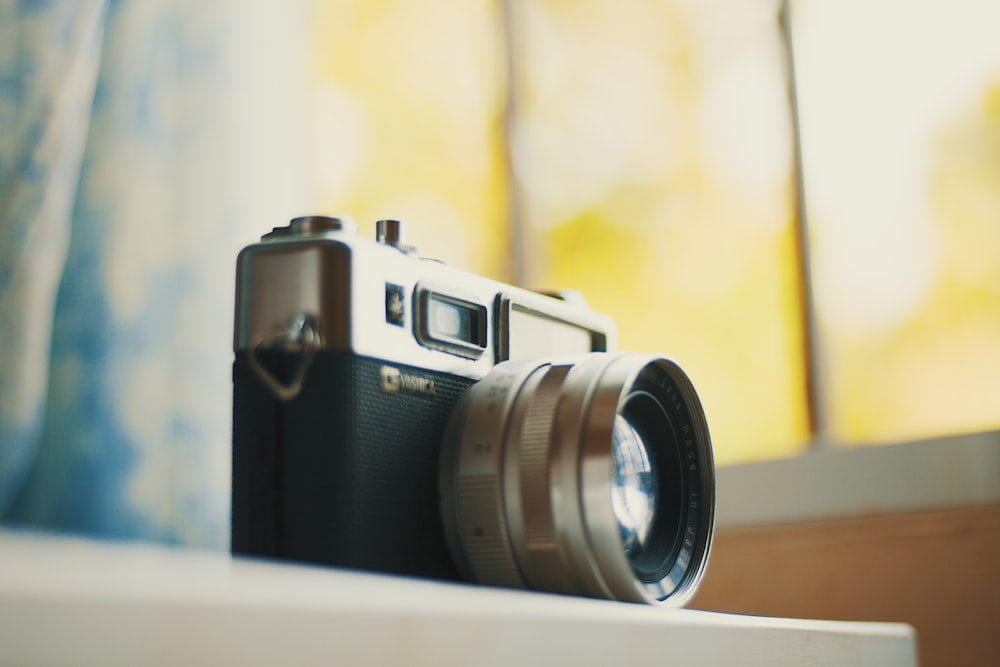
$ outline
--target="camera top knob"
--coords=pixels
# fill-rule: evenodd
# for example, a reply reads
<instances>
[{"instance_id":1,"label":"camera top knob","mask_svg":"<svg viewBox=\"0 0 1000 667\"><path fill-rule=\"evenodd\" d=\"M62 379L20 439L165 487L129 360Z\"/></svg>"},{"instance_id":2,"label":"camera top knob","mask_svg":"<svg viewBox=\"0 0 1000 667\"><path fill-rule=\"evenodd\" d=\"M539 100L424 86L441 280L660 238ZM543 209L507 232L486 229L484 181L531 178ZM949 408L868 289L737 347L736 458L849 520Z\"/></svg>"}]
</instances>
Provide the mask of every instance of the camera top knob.
<instances>
[{"instance_id":1,"label":"camera top knob","mask_svg":"<svg viewBox=\"0 0 1000 667\"><path fill-rule=\"evenodd\" d=\"M393 247L408 255L417 253L417 247L406 244L406 228L405 224L402 220L388 219L384 219L376 221L376 242Z\"/></svg>"},{"instance_id":2,"label":"camera top knob","mask_svg":"<svg viewBox=\"0 0 1000 667\"><path fill-rule=\"evenodd\" d=\"M271 232L264 235L263 239L282 237L321 234L327 232L344 232L353 233L357 231L357 224L349 217L333 217L314 215L293 218L287 226L273 228Z\"/></svg>"},{"instance_id":3,"label":"camera top knob","mask_svg":"<svg viewBox=\"0 0 1000 667\"><path fill-rule=\"evenodd\" d=\"M357 228L356 223L349 217L332 217L316 215L298 217L292 220L289 226L292 234L311 234L335 231L356 232Z\"/></svg>"}]
</instances>

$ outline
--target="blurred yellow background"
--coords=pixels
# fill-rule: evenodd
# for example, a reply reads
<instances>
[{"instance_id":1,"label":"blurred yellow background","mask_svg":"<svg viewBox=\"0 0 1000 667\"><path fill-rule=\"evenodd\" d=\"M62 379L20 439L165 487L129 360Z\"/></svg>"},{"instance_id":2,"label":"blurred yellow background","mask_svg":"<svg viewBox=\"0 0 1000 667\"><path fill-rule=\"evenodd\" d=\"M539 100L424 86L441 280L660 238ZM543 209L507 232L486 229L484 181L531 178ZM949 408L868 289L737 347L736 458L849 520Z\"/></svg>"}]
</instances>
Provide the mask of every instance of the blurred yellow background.
<instances>
[{"instance_id":1,"label":"blurred yellow background","mask_svg":"<svg viewBox=\"0 0 1000 667\"><path fill-rule=\"evenodd\" d=\"M794 162L784 47L777 0L743 2L564 0L447 2L443 0L315 1L311 24L310 170L317 211L352 214L369 237L378 217L406 218L422 253L478 273L535 288L575 288L619 325L619 348L667 353L687 369L704 401L719 464L774 457L800 452L809 443L799 276L796 267ZM858 3L805 0L792 3L806 186L830 439L843 443L884 442L1000 426L1000 48L987 27L1000 25L1000 11L985 2L962 1L928 9L900 2Z\"/></svg>"}]
</instances>

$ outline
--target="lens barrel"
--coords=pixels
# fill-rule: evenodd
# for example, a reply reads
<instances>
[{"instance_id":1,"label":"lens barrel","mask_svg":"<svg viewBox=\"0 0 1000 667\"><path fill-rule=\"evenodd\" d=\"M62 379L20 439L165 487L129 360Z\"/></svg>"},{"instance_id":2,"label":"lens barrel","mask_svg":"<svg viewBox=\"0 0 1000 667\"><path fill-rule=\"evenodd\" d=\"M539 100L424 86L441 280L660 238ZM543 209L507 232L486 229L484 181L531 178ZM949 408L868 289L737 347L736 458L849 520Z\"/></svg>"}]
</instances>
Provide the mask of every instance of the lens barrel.
<instances>
[{"instance_id":1,"label":"lens barrel","mask_svg":"<svg viewBox=\"0 0 1000 667\"><path fill-rule=\"evenodd\" d=\"M445 532L455 562L464 577L484 583L631 601L682 606L694 593L706 567L714 523L714 464L706 418L692 383L676 362L662 356L627 353L594 353L566 359L503 362L463 393L452 412L442 447L439 476Z\"/></svg>"}]
</instances>

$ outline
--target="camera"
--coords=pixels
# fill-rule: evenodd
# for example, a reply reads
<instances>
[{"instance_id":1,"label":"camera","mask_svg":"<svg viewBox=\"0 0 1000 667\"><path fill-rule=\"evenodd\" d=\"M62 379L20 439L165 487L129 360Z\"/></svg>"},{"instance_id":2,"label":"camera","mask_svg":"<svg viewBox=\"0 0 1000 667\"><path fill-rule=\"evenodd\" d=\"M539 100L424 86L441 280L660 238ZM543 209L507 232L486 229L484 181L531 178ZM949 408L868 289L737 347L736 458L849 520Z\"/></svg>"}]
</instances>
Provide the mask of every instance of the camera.
<instances>
[{"instance_id":1,"label":"camera","mask_svg":"<svg viewBox=\"0 0 1000 667\"><path fill-rule=\"evenodd\" d=\"M350 218L310 216L295 219L242 250L237 261L233 381L232 552L236 554L640 602L680 605L692 597L707 564L714 523L714 466L707 422L694 386L679 365L665 356L614 351L615 325L572 294L541 294L501 283L420 257L397 220L378 221L375 240L361 238Z\"/></svg>"}]
</instances>

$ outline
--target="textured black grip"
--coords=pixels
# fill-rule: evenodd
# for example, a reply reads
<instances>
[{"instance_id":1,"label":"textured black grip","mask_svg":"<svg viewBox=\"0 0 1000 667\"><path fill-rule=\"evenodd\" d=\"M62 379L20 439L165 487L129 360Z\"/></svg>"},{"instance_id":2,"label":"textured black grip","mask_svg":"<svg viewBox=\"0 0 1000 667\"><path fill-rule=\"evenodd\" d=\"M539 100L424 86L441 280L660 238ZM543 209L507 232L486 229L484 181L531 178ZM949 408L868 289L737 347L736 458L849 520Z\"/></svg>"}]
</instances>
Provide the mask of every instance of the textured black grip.
<instances>
[{"instance_id":1,"label":"textured black grip","mask_svg":"<svg viewBox=\"0 0 1000 667\"><path fill-rule=\"evenodd\" d=\"M446 546L440 515L437 478L440 443L451 408L470 380L335 351L319 351L313 359L300 394L288 402L278 400L253 372L245 353L238 353L234 365L234 412L232 536L232 552L443 578L458 578ZM389 366L405 375L433 382L433 394L426 383L389 392L381 388L380 371ZM279 378L298 360L274 350L260 359Z\"/></svg>"}]
</instances>

